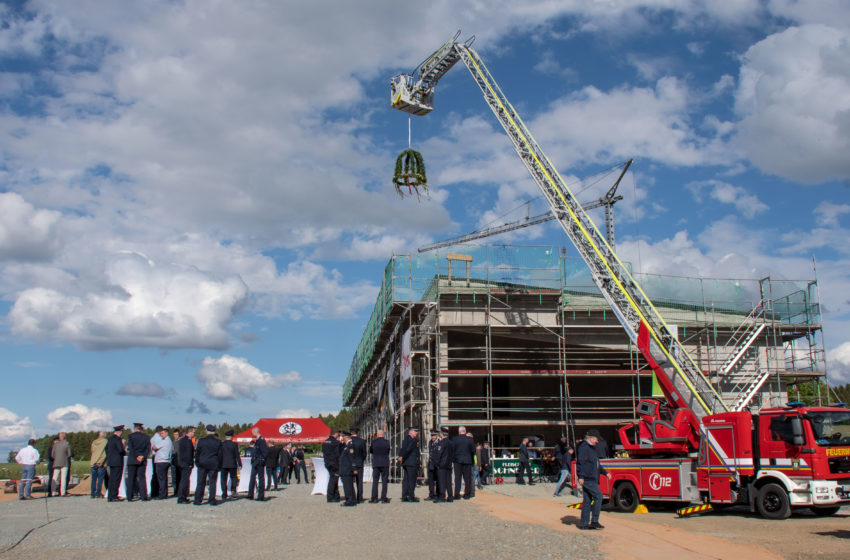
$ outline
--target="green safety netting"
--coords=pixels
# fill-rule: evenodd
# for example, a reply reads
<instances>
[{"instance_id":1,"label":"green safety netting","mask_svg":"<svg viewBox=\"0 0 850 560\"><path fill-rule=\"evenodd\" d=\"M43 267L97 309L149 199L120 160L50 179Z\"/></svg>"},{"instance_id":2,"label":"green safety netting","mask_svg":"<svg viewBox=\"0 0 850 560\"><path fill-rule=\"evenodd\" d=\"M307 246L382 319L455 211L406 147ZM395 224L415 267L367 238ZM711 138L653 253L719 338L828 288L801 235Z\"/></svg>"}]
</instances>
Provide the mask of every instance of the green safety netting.
<instances>
[{"instance_id":1,"label":"green safety netting","mask_svg":"<svg viewBox=\"0 0 850 560\"><path fill-rule=\"evenodd\" d=\"M530 290L559 290L564 305L590 309L609 307L592 280L589 270L582 259L561 254L561 250L553 246L470 245L451 246L421 254L393 256L385 268L380 292L352 361L343 388L343 398L346 403L372 360L383 323L388 317L394 302L436 301L442 293L486 291L492 289L514 288ZM764 316L776 322L792 324L816 324L820 322L816 282L808 280L738 279L697 278L636 273L634 277L668 323L710 322L716 325L736 325L759 305L764 307ZM453 261L450 282L448 254L458 254L473 258L469 264L469 281L467 285L466 262Z\"/></svg>"}]
</instances>

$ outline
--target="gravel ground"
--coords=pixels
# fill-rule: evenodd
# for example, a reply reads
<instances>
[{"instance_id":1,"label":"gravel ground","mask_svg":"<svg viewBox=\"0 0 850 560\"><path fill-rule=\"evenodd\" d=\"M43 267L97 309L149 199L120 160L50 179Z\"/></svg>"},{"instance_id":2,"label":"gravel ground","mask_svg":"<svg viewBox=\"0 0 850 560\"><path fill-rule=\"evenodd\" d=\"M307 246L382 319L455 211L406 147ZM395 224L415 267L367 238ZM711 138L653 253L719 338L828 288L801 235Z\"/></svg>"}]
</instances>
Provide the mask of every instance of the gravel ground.
<instances>
[{"instance_id":1,"label":"gravel ground","mask_svg":"<svg viewBox=\"0 0 850 560\"><path fill-rule=\"evenodd\" d=\"M464 558L479 555L497 559L527 556L537 559L602 558L594 534L573 534L533 524L503 521L476 506L474 500L439 505L424 501L414 504L400 502L400 484L390 484L391 504L362 504L352 509L326 503L323 495L310 496L311 485L291 485L279 491L266 493L271 499L263 503L242 499L217 506L176 505L175 500L126 503L111 503L82 496L48 499L50 523L40 528L47 520L44 500L0 502L0 552L1 558L105 558L174 555L182 559L201 559L225 557L266 558L280 554L317 558L339 557L362 558ZM553 484L528 487L507 485L488 487L488 491L509 496L536 497L551 496ZM427 488L418 488L419 497L427 495ZM15 542L36 527L18 546ZM370 484L364 486L368 496ZM574 499L561 497L567 503Z\"/></svg>"}]
</instances>

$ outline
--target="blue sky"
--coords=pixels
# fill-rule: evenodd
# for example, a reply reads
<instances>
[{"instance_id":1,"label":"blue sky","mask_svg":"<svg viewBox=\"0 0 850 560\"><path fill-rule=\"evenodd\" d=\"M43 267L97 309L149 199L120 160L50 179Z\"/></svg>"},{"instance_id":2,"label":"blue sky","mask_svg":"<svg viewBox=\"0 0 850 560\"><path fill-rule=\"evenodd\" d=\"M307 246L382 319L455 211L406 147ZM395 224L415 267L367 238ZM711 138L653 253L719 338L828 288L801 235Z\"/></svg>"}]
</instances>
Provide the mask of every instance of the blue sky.
<instances>
[{"instance_id":1,"label":"blue sky","mask_svg":"<svg viewBox=\"0 0 850 560\"><path fill-rule=\"evenodd\" d=\"M114 423L248 422L264 416L313 414L339 410L341 388L390 256L498 221L520 218L508 212L530 198L533 211L544 211L534 185L463 67L456 68L439 83L434 113L413 121L413 146L425 155L433 197L421 203L397 197L390 182L395 156L407 146L407 116L388 107L388 78L412 68L459 29L477 36L475 46L548 155L572 184L633 157L633 172L623 183L617 214L618 252L643 272L742 278L811 278L813 256L817 258L831 381L850 382L850 190L850 5L841 1L758 0L606 2L259 2L155 1L139 3L37 1L0 3L0 372L0 449L17 447L29 434L110 426ZM497 241L568 245L561 231L551 224L514 233ZM583 200L594 200L606 184L582 192Z\"/></svg>"}]
</instances>

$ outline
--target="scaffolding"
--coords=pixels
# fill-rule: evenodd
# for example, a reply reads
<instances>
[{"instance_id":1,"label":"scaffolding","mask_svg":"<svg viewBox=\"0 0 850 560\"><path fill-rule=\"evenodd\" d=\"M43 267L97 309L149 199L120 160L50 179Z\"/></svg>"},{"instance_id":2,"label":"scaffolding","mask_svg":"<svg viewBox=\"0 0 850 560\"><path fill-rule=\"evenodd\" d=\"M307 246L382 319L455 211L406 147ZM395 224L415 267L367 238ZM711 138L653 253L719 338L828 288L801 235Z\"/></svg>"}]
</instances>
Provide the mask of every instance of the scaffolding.
<instances>
[{"instance_id":1,"label":"scaffolding","mask_svg":"<svg viewBox=\"0 0 850 560\"><path fill-rule=\"evenodd\" d=\"M576 426L596 426L610 437L618 425L635 421L634 408L640 397L654 394L651 371L622 328L592 280L584 261L554 246L457 245L423 255L394 255L386 266L378 298L354 356L343 389L343 399L364 434L383 428L394 446L399 446L409 423L421 426L423 433L441 426L466 426L478 439L491 441L494 447L512 449L525 434L550 442L565 434L573 439ZM818 379L826 375L816 280L718 279L639 274L634 275L698 366L729 405L755 408L783 402L786 380ZM755 383L759 386L744 399L735 388ZM402 356L403 337L410 336L410 354ZM410 359L409 377L402 377L402 359Z\"/></svg>"}]
</instances>

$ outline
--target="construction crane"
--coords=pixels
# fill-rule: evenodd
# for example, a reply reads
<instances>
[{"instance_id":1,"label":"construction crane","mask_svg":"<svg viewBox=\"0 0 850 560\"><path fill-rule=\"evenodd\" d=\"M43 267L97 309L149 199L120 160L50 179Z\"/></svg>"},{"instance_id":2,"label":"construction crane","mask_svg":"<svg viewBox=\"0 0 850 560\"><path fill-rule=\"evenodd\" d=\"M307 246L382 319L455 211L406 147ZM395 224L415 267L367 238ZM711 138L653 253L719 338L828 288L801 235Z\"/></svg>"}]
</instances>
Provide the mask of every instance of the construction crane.
<instances>
[{"instance_id":1,"label":"construction crane","mask_svg":"<svg viewBox=\"0 0 850 560\"><path fill-rule=\"evenodd\" d=\"M425 115L433 110L434 92L438 82L458 61L462 61L479 87L487 103L509 137L518 155L545 197L553 214L590 269L593 280L630 338L636 345L655 373L669 403L673 406L691 412L689 421L695 433L701 432L701 420L706 416L728 411L727 406L678 340L644 291L587 214L536 141L487 68L480 56L472 47L473 37L462 43L458 43L459 32L431 55L410 74L397 75L391 79L391 107L416 115Z\"/></svg>"},{"instance_id":2,"label":"construction crane","mask_svg":"<svg viewBox=\"0 0 850 560\"><path fill-rule=\"evenodd\" d=\"M550 221L556 218L550 210L544 213L492 227L474 231L467 234L444 240L419 248L418 252L422 253L440 248L463 243L504 233ZM604 207L606 226L606 238L611 248L615 247L615 239L613 205L624 198L620 195L616 195L617 188L633 161L629 159L615 182L609 189L604 196L593 202L582 206L585 211L600 207Z\"/></svg>"}]
</instances>

